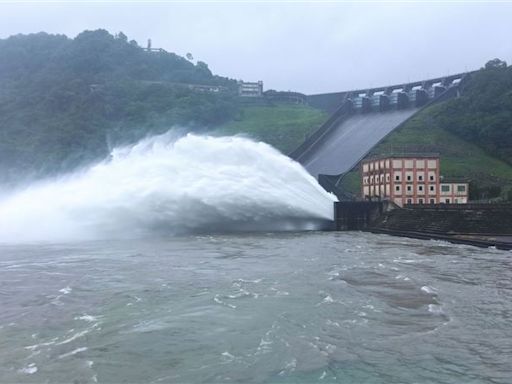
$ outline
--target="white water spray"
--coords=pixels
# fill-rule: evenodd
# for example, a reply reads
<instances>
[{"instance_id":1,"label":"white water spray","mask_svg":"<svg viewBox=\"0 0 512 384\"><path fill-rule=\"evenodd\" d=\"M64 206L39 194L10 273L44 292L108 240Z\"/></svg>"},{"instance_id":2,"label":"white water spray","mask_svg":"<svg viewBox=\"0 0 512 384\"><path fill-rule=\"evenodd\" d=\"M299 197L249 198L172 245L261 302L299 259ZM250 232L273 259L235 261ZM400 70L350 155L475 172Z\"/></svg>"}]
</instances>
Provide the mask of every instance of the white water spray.
<instances>
[{"instance_id":1,"label":"white water spray","mask_svg":"<svg viewBox=\"0 0 512 384\"><path fill-rule=\"evenodd\" d=\"M244 230L282 230L317 229L319 225L333 219L333 203L335 197L325 192L312 177L298 164L266 144L238 137L225 137L219 138L190 135L174 140L171 133L143 140L134 146L115 149L109 159L86 170L53 180L34 184L25 189L0 199L0 242L41 241L59 241L138 236L156 232L167 234Z\"/></svg>"}]
</instances>

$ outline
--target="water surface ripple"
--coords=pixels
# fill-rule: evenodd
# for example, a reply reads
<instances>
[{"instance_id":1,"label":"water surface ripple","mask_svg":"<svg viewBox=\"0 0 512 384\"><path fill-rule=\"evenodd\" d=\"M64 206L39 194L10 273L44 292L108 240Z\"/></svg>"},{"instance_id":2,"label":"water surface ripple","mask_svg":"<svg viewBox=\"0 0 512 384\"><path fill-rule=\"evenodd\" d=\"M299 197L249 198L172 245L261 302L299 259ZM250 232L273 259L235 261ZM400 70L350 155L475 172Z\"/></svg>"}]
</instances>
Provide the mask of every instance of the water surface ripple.
<instances>
[{"instance_id":1,"label":"water surface ripple","mask_svg":"<svg viewBox=\"0 0 512 384\"><path fill-rule=\"evenodd\" d=\"M268 382L409 383L511 383L512 374L512 252L360 233L294 233L196 236L126 241L107 241L69 244L0 245L0 383L35 383L190 382L199 383L222 382Z\"/></svg>"}]
</instances>

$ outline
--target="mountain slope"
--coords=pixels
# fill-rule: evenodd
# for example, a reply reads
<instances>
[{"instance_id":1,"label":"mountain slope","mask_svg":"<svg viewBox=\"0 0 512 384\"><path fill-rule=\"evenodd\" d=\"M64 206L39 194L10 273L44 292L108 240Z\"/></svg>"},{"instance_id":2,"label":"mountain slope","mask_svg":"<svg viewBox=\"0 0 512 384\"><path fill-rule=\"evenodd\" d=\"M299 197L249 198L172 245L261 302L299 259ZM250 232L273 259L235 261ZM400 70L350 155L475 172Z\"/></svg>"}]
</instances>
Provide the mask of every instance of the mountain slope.
<instances>
[{"instance_id":1,"label":"mountain slope","mask_svg":"<svg viewBox=\"0 0 512 384\"><path fill-rule=\"evenodd\" d=\"M67 170L107 154L111 146L136 140L148 134L163 132L176 125L186 126L190 129L202 129L223 123L235 117L238 112L235 81L212 74L205 63L193 64L184 58L169 52L147 52L121 33L114 36L103 30L82 32L74 40L64 36L41 33L32 35L17 35L0 41L0 179L6 180L18 178L20 174L42 175ZM217 86L218 92L205 92L203 88L194 85Z\"/></svg>"}]
</instances>

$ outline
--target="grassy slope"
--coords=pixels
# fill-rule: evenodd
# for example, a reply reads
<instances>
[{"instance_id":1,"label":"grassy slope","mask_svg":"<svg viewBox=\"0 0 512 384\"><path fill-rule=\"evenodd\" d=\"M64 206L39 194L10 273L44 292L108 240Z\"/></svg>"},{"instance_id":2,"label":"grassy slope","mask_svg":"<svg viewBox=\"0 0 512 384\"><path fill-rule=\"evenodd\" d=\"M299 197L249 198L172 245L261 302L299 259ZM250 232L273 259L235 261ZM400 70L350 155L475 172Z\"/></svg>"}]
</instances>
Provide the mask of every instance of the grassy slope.
<instances>
[{"instance_id":1,"label":"grassy slope","mask_svg":"<svg viewBox=\"0 0 512 384\"><path fill-rule=\"evenodd\" d=\"M448 176L465 177L476 183L481 187L487 187L493 185L501 185L505 191L512 187L512 166L492 156L479 147L460 138L433 124L430 114L435 114L438 109L434 106L421 112L401 128L393 132L371 151L370 156L406 152L432 152L439 153L441 157L441 175ZM346 176L343 182L345 188L354 193L359 193L360 189L359 170L356 169Z\"/></svg>"},{"instance_id":2,"label":"grassy slope","mask_svg":"<svg viewBox=\"0 0 512 384\"><path fill-rule=\"evenodd\" d=\"M300 145L304 139L323 123L328 118L327 114L317 109L308 106L300 105L277 104L273 106L246 106L242 108L241 117L234 121L229 122L215 129L212 133L216 135L225 135L244 134L256 140L263 141L275 147L285 154L290 152Z\"/></svg>"}]
</instances>

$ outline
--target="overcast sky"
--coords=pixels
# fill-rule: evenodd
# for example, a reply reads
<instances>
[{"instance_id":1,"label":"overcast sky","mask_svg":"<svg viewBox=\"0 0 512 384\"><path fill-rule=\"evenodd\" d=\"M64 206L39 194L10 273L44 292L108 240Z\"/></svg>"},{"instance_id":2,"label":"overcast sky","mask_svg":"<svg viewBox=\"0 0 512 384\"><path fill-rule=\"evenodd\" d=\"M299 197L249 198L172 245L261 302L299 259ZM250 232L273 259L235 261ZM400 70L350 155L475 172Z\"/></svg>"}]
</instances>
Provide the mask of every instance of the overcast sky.
<instances>
[{"instance_id":1,"label":"overcast sky","mask_svg":"<svg viewBox=\"0 0 512 384\"><path fill-rule=\"evenodd\" d=\"M184 55L190 51L196 59L205 61L214 73L248 81L263 80L265 89L294 90L310 94L384 85L441 76L480 68L487 60L497 57L512 63L512 3L412 2L281 2L144 2L74 3L52 2L4 3L0 0L0 39L14 34L39 32L60 33L73 37L84 30L103 28L115 33L120 31L145 46L148 38L152 38L153 46Z\"/></svg>"}]
</instances>

